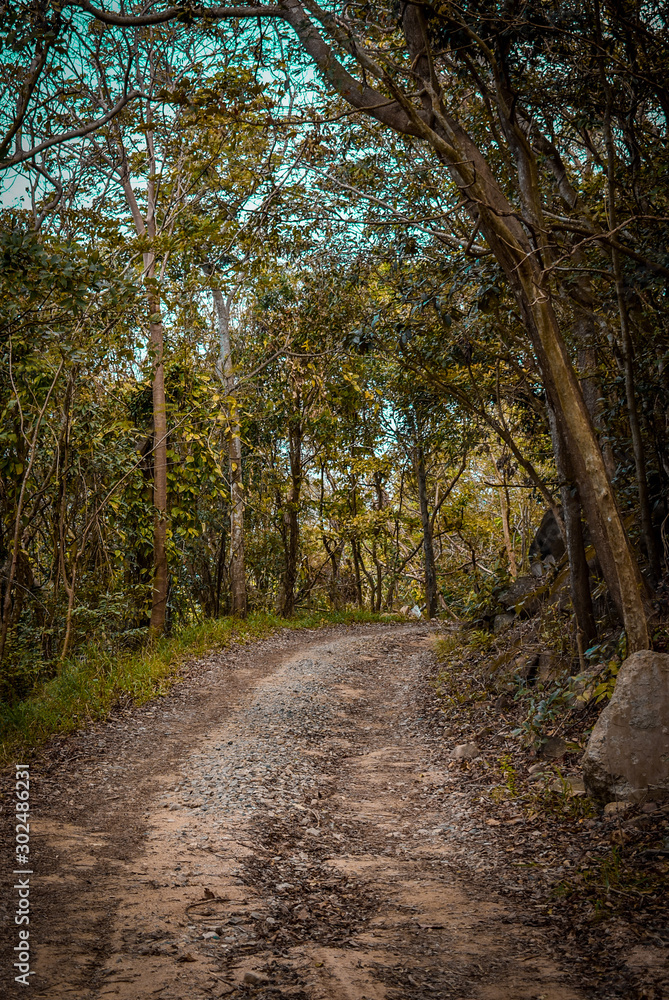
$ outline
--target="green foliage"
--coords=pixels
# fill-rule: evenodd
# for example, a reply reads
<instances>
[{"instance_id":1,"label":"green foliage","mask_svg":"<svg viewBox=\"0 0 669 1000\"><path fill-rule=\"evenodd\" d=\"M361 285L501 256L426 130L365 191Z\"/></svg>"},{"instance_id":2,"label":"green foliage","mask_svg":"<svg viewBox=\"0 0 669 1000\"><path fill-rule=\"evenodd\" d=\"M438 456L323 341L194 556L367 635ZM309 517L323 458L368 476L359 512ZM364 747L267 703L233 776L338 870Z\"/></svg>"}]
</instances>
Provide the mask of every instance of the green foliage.
<instances>
[{"instance_id":1,"label":"green foliage","mask_svg":"<svg viewBox=\"0 0 669 1000\"><path fill-rule=\"evenodd\" d=\"M555 766L547 766L546 775L542 780L533 782L531 787L525 790L520 797L524 808L529 816L553 817L557 820L578 823L594 817L597 813L597 807L593 801L581 792L575 794L568 778Z\"/></svg>"},{"instance_id":2,"label":"green foliage","mask_svg":"<svg viewBox=\"0 0 669 1000\"><path fill-rule=\"evenodd\" d=\"M597 815L597 808L591 800L580 792L575 793L570 782L557 766L546 764L544 777L529 784L521 777L512 754L505 754L497 762L502 783L492 788L490 795L493 801L502 802L512 802L522 808L529 819L540 817L544 820L551 818L559 822L580 823Z\"/></svg>"},{"instance_id":3,"label":"green foliage","mask_svg":"<svg viewBox=\"0 0 669 1000\"><path fill-rule=\"evenodd\" d=\"M514 698L522 704L524 718L522 724L514 731L514 735L522 735L526 743L540 745L545 739L547 731L551 731L562 718L571 710L578 698L577 679L571 677L562 682L556 681L546 684L540 680L534 686L520 685Z\"/></svg>"},{"instance_id":4,"label":"green foliage","mask_svg":"<svg viewBox=\"0 0 669 1000\"><path fill-rule=\"evenodd\" d=\"M500 758L499 765L508 792L511 797L516 798L518 794L518 776L517 771L514 765L512 756L507 754Z\"/></svg>"}]
</instances>

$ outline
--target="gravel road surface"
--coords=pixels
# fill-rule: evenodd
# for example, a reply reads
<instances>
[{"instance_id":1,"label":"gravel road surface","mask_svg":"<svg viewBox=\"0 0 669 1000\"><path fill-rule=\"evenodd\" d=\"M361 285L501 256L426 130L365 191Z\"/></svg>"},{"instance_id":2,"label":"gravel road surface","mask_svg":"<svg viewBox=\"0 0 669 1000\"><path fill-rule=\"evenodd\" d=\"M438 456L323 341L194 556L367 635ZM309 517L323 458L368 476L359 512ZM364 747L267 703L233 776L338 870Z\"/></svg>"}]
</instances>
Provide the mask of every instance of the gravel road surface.
<instances>
[{"instance_id":1,"label":"gravel road surface","mask_svg":"<svg viewBox=\"0 0 669 1000\"><path fill-rule=\"evenodd\" d=\"M472 881L462 863L463 851L486 852L486 831L472 831L448 767L449 748L442 732L424 714L426 681L434 667L433 632L419 623L408 625L340 627L312 633L291 633L200 660L170 695L53 746L34 766L33 863L33 997L136 1000L203 1000L207 998L292 998L298 1000L577 1000L581 995L568 975L542 947L533 927L519 923L490 880ZM11 997L27 994L6 975L12 959L5 957L2 971ZM13 946L13 913L5 906L6 952Z\"/></svg>"}]
</instances>

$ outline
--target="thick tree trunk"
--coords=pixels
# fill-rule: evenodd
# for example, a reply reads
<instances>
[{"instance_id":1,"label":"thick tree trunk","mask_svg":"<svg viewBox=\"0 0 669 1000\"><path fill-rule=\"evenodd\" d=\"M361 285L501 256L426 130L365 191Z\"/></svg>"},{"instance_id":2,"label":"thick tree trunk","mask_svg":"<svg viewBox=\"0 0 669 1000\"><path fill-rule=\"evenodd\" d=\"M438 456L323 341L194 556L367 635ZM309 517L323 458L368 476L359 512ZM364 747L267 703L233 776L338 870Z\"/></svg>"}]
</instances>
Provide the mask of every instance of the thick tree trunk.
<instances>
[{"instance_id":1,"label":"thick tree trunk","mask_svg":"<svg viewBox=\"0 0 669 1000\"><path fill-rule=\"evenodd\" d=\"M229 445L231 490L230 539L230 576L231 610L233 615L245 617L247 613L247 601L244 534L244 509L245 499L243 494L241 441L239 424L237 423L230 437Z\"/></svg>"},{"instance_id":2,"label":"thick tree trunk","mask_svg":"<svg viewBox=\"0 0 669 1000\"><path fill-rule=\"evenodd\" d=\"M230 559L229 572L231 603L231 614L245 618L247 612L247 599L244 536L244 509L245 503L243 489L241 429L236 401L234 397L234 379L231 352L229 322L230 302L225 299L220 289L212 289L218 317L219 351L216 370L226 392L226 415L227 419L226 438L228 450L230 485Z\"/></svg>"},{"instance_id":3,"label":"thick tree trunk","mask_svg":"<svg viewBox=\"0 0 669 1000\"><path fill-rule=\"evenodd\" d=\"M295 587L297 576L297 565L299 530L296 505L289 499L284 511L284 522L286 535L285 562L281 614L287 618L293 615L295 607Z\"/></svg>"},{"instance_id":4,"label":"thick tree trunk","mask_svg":"<svg viewBox=\"0 0 669 1000\"><path fill-rule=\"evenodd\" d=\"M521 304L537 334L535 346L543 372L547 392L555 407L556 416L596 550L612 599L622 618L627 634L629 652L649 647L649 639L644 601L644 585L621 518L589 415L548 298L538 282L530 278L523 289Z\"/></svg>"},{"instance_id":5,"label":"thick tree trunk","mask_svg":"<svg viewBox=\"0 0 669 1000\"><path fill-rule=\"evenodd\" d=\"M424 565L425 595L427 617L432 620L438 613L438 606L436 572L433 544L432 527L428 506L426 474L423 447L417 444L414 449L414 462L418 486L419 502L423 535Z\"/></svg>"},{"instance_id":6,"label":"thick tree trunk","mask_svg":"<svg viewBox=\"0 0 669 1000\"><path fill-rule=\"evenodd\" d=\"M372 612L380 613L382 601L383 566L381 561L378 557L377 546L377 539L375 538L372 545L372 557L376 570L375 586L372 598L371 607Z\"/></svg>"},{"instance_id":7,"label":"thick tree trunk","mask_svg":"<svg viewBox=\"0 0 669 1000\"><path fill-rule=\"evenodd\" d=\"M214 610L213 617L218 618L221 613L221 594L224 577L226 545L225 533L223 531L218 550L216 565L214 604Z\"/></svg>"},{"instance_id":8,"label":"thick tree trunk","mask_svg":"<svg viewBox=\"0 0 669 1000\"><path fill-rule=\"evenodd\" d=\"M629 328L629 320L622 290L622 281L619 271L620 264L618 259L616 279L621 327L621 337L625 378L626 399L634 459L640 515L642 538L647 557L652 583L657 584L661 574L660 559L652 521L652 515L648 487L646 461L636 399L632 341ZM618 258L617 251L613 250L614 259Z\"/></svg>"}]
</instances>

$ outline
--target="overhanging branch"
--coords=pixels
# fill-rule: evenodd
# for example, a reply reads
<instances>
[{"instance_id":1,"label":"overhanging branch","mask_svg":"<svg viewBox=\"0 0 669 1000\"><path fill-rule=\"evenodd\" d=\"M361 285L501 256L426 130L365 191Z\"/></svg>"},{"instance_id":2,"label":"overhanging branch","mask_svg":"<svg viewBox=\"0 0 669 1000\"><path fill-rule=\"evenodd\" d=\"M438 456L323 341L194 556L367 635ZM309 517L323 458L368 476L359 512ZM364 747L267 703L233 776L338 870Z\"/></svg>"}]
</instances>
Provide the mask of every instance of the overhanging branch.
<instances>
[{"instance_id":1,"label":"overhanging branch","mask_svg":"<svg viewBox=\"0 0 669 1000\"><path fill-rule=\"evenodd\" d=\"M132 90L126 95L102 117L77 128L57 136L53 136L29 150L20 152L11 157L0 161L0 170L13 167L30 159L49 148L89 134L95 131L104 125L114 117L129 103L136 98L145 96L140 91Z\"/></svg>"}]
</instances>

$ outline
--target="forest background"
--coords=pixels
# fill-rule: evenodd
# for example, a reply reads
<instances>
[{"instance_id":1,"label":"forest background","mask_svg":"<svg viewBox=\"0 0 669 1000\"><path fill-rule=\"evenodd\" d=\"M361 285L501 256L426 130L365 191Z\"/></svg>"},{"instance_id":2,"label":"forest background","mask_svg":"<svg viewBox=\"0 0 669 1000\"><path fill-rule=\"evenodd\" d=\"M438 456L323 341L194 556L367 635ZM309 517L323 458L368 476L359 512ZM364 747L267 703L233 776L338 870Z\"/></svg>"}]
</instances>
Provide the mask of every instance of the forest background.
<instances>
[{"instance_id":1,"label":"forest background","mask_svg":"<svg viewBox=\"0 0 669 1000\"><path fill-rule=\"evenodd\" d=\"M391 612L418 604L424 616L465 619L483 630L502 624L500 597L519 576L555 590L562 544L569 564L569 592L542 613L544 638L581 669L590 657L666 646L668 297L667 22L654 5L639 3L516 3L332 4L284 0L276 6L202 8L34 2L0 4L3 42L0 159L4 188L1 222L0 493L0 682L5 718L16 720L36 688L64 676L98 683L120 655L207 621L312 610ZM557 557L530 544L546 510L552 511Z\"/></svg>"}]
</instances>

